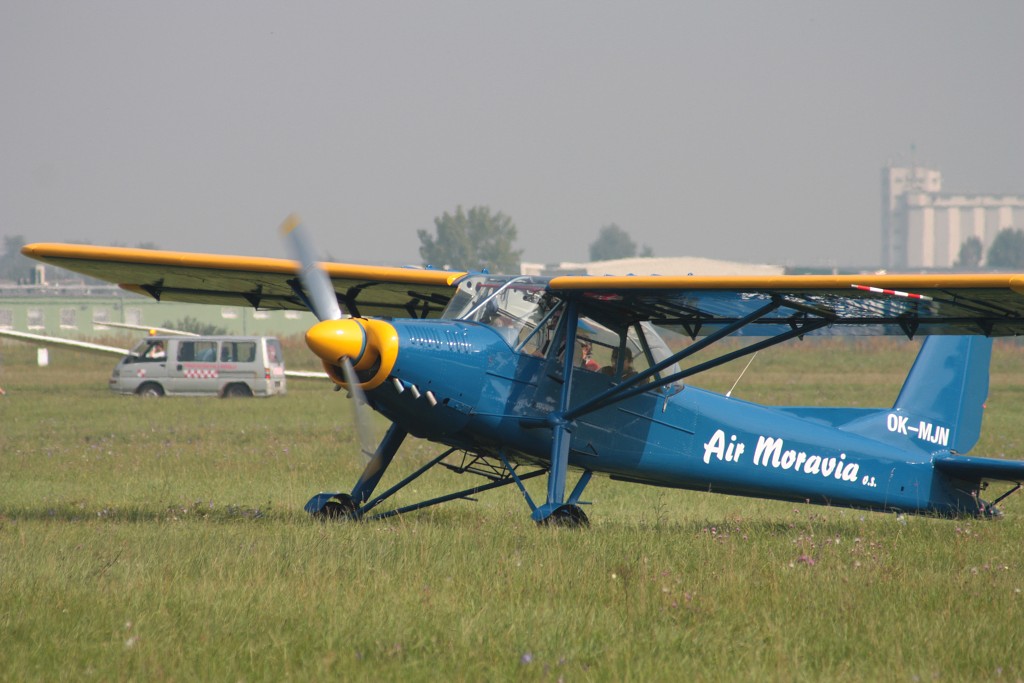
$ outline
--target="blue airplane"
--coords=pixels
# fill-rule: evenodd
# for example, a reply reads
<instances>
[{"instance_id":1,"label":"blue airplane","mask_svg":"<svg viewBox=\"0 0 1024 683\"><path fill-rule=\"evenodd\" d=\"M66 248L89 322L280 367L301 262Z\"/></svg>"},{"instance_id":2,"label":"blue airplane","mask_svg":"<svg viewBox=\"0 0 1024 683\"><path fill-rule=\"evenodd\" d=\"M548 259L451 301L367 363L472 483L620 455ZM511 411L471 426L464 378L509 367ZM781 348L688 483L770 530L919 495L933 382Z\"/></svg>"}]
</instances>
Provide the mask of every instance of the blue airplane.
<instances>
[{"instance_id":1,"label":"blue airplane","mask_svg":"<svg viewBox=\"0 0 1024 683\"><path fill-rule=\"evenodd\" d=\"M518 486L538 524L588 525L581 497L593 474L641 484L880 511L992 518L1000 515L997 505L1024 483L1024 461L968 456L980 436L993 337L1024 333L1024 276L1008 274L736 277L598 276L533 277L317 263L299 220L291 216L283 227L297 261L45 243L24 246L23 254L163 300L313 311L319 320L305 336L332 381L392 423L351 490L318 493L304 507L314 517L385 518L510 485ZM687 377L783 342L821 334L928 336L892 408L765 407L686 384ZM377 507L435 466L481 477L475 486L400 507ZM422 467L378 494L382 479L408 434L440 444L441 452ZM544 501L534 501L523 482L547 476ZM991 502L980 497L991 481L1008 487ZM728 343L717 356L710 352L727 337L748 343Z\"/></svg>"}]
</instances>

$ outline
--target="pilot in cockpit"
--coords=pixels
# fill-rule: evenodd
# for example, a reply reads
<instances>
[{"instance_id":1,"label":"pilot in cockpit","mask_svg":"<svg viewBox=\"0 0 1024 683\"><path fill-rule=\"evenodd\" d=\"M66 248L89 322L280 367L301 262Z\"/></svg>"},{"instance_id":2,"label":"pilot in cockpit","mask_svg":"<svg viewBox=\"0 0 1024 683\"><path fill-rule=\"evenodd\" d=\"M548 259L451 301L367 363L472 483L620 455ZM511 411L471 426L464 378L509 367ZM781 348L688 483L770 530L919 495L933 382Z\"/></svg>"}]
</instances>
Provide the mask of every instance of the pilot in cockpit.
<instances>
[{"instance_id":1,"label":"pilot in cockpit","mask_svg":"<svg viewBox=\"0 0 1024 683\"><path fill-rule=\"evenodd\" d=\"M633 353L628 347L624 349L624 354L622 358L622 368L621 379L627 379L637 374L633 366ZM610 376L615 376L618 363L619 353L619 348L613 348L611 352L611 364L601 368L600 373Z\"/></svg>"}]
</instances>

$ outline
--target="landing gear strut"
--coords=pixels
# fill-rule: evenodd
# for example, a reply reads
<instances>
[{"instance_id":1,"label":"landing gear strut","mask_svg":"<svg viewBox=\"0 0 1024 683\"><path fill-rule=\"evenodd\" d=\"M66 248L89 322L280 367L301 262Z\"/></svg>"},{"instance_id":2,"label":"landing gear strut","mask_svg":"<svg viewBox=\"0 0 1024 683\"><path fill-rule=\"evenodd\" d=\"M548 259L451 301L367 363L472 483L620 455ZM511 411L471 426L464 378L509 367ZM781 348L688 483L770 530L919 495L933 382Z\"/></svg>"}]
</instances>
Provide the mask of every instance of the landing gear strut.
<instances>
[{"instance_id":1,"label":"landing gear strut","mask_svg":"<svg viewBox=\"0 0 1024 683\"><path fill-rule=\"evenodd\" d=\"M485 491L514 484L546 474L548 470L542 467L518 476L514 469L497 468L491 473L473 465L458 467L443 465L457 472L469 472L483 476L490 481L469 488L372 515L367 514L378 505L404 488L455 451L453 447L435 457L416 471L376 497L369 498L384 469L391 459L392 453L378 461L381 450L368 465L368 469L351 494L323 492L316 495L305 505L305 510L316 519L346 520L382 519L454 500L474 500L471 496ZM474 463L482 459L478 456L472 457ZM571 518L580 516L569 513ZM575 507L575 505L567 505L563 507ZM397 443L392 444L397 450Z\"/></svg>"}]
</instances>

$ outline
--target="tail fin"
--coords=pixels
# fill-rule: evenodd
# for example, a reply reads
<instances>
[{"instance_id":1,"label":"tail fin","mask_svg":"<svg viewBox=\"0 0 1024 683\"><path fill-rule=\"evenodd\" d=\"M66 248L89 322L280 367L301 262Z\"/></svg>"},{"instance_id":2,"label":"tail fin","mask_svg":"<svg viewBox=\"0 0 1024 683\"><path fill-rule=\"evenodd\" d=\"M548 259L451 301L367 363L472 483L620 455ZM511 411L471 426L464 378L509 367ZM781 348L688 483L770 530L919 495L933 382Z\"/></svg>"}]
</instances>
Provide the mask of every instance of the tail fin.
<instances>
[{"instance_id":1,"label":"tail fin","mask_svg":"<svg viewBox=\"0 0 1024 683\"><path fill-rule=\"evenodd\" d=\"M893 407L893 411L911 436L916 429L916 440L923 446L931 445L961 453L969 452L977 442L980 434L984 405L988 392L992 339L978 336L932 336L925 341Z\"/></svg>"}]
</instances>

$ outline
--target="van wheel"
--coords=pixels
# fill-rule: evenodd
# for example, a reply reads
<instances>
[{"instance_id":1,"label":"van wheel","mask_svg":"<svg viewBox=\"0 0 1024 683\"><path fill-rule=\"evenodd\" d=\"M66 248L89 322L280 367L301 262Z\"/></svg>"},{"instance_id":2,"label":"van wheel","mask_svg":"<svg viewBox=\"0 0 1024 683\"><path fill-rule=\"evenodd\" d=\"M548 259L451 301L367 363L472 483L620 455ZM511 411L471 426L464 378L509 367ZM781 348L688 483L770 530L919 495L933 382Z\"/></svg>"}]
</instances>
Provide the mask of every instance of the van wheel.
<instances>
[{"instance_id":1,"label":"van wheel","mask_svg":"<svg viewBox=\"0 0 1024 683\"><path fill-rule=\"evenodd\" d=\"M251 397L252 393L246 385L242 384L232 384L225 388L223 395L224 398L236 398Z\"/></svg>"},{"instance_id":2,"label":"van wheel","mask_svg":"<svg viewBox=\"0 0 1024 683\"><path fill-rule=\"evenodd\" d=\"M159 384L151 383L145 383L136 391L137 395L144 398L158 398L164 396L164 392L162 388Z\"/></svg>"}]
</instances>

